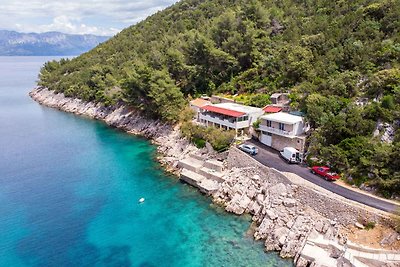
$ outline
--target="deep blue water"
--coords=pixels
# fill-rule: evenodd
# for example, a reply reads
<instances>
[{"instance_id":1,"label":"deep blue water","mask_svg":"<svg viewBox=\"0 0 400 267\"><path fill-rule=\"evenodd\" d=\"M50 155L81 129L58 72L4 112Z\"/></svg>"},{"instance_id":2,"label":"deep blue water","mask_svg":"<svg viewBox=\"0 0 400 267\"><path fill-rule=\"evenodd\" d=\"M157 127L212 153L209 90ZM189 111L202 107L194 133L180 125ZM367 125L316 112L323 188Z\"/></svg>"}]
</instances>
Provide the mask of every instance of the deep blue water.
<instances>
[{"instance_id":1,"label":"deep blue water","mask_svg":"<svg viewBox=\"0 0 400 267\"><path fill-rule=\"evenodd\" d=\"M262 243L256 242L246 233L249 226L249 218L233 216L212 205L209 199L201 195L194 189L165 174L154 159L156 149L148 141L112 129L101 123L40 106L28 97L28 91L33 88L41 65L51 58L39 57L0 57L0 266L224 266L292 266L291 262L283 260L273 253L264 253ZM137 203L140 197L147 198L143 204Z\"/></svg>"}]
</instances>

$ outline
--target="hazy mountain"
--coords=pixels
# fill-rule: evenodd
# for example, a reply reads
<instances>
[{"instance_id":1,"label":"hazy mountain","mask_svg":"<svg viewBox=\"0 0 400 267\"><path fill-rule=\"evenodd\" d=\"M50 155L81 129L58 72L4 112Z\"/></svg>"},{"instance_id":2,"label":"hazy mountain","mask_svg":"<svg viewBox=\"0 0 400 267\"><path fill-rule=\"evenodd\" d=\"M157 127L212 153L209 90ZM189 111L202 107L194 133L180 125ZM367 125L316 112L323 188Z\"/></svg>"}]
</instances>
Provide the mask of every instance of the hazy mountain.
<instances>
[{"instance_id":1,"label":"hazy mountain","mask_svg":"<svg viewBox=\"0 0 400 267\"><path fill-rule=\"evenodd\" d=\"M110 37L103 36L66 34L58 32L34 33L21 33L13 31L0 30L0 56L31 56L54 55L78 55L90 50L102 42L106 41Z\"/></svg>"}]
</instances>

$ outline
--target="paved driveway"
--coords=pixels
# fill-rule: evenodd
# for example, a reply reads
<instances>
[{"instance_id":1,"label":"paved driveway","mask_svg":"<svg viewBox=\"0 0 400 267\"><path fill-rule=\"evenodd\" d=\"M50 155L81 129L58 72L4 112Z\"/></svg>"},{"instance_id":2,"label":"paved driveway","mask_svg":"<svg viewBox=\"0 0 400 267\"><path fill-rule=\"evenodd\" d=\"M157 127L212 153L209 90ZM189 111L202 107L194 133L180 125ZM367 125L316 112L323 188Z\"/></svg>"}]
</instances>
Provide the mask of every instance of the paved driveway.
<instances>
[{"instance_id":1,"label":"paved driveway","mask_svg":"<svg viewBox=\"0 0 400 267\"><path fill-rule=\"evenodd\" d=\"M286 163L279 155L278 152L254 140L250 140L246 142L255 146L259 148L259 153L253 157L265 166L274 168L280 171L294 173L298 175L304 179L309 181L330 191L349 199L384 211L391 212L395 211L399 206L394 204L390 202L379 199L351 190L331 182L324 180L322 177L312 174L308 168L299 165L291 164Z\"/></svg>"}]
</instances>

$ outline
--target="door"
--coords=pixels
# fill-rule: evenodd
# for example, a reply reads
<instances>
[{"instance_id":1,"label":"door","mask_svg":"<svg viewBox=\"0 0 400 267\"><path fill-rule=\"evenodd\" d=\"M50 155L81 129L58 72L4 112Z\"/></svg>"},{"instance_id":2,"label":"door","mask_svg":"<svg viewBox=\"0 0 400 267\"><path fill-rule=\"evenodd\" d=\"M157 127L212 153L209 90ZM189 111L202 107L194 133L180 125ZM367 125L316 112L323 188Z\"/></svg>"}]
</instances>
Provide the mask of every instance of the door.
<instances>
[{"instance_id":1,"label":"door","mask_svg":"<svg viewBox=\"0 0 400 267\"><path fill-rule=\"evenodd\" d=\"M260 142L268 146L271 146L272 144L272 134L267 132L262 132L260 140Z\"/></svg>"},{"instance_id":2,"label":"door","mask_svg":"<svg viewBox=\"0 0 400 267\"><path fill-rule=\"evenodd\" d=\"M296 162L297 162L301 163L302 161L302 157L300 153L298 151L296 154Z\"/></svg>"}]
</instances>

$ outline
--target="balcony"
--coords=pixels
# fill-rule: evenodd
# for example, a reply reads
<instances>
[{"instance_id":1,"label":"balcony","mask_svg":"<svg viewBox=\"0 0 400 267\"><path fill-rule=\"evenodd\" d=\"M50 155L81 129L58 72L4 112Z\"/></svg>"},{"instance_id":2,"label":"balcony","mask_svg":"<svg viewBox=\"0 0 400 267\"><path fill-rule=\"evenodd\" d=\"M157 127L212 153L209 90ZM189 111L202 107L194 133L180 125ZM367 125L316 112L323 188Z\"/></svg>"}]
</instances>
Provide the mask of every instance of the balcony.
<instances>
[{"instance_id":1,"label":"balcony","mask_svg":"<svg viewBox=\"0 0 400 267\"><path fill-rule=\"evenodd\" d=\"M242 121L238 122L237 123L236 118L231 117L231 118L225 116L225 117L218 116L211 113L200 113L199 115L199 119L208 121L210 123L214 123L218 124L235 129L241 129L249 127L249 121Z\"/></svg>"},{"instance_id":2,"label":"balcony","mask_svg":"<svg viewBox=\"0 0 400 267\"><path fill-rule=\"evenodd\" d=\"M281 130L278 128L269 127L265 125L260 125L259 128L262 132L263 131L275 134L282 136L290 137L294 137L295 135L293 131L289 131Z\"/></svg>"}]
</instances>

